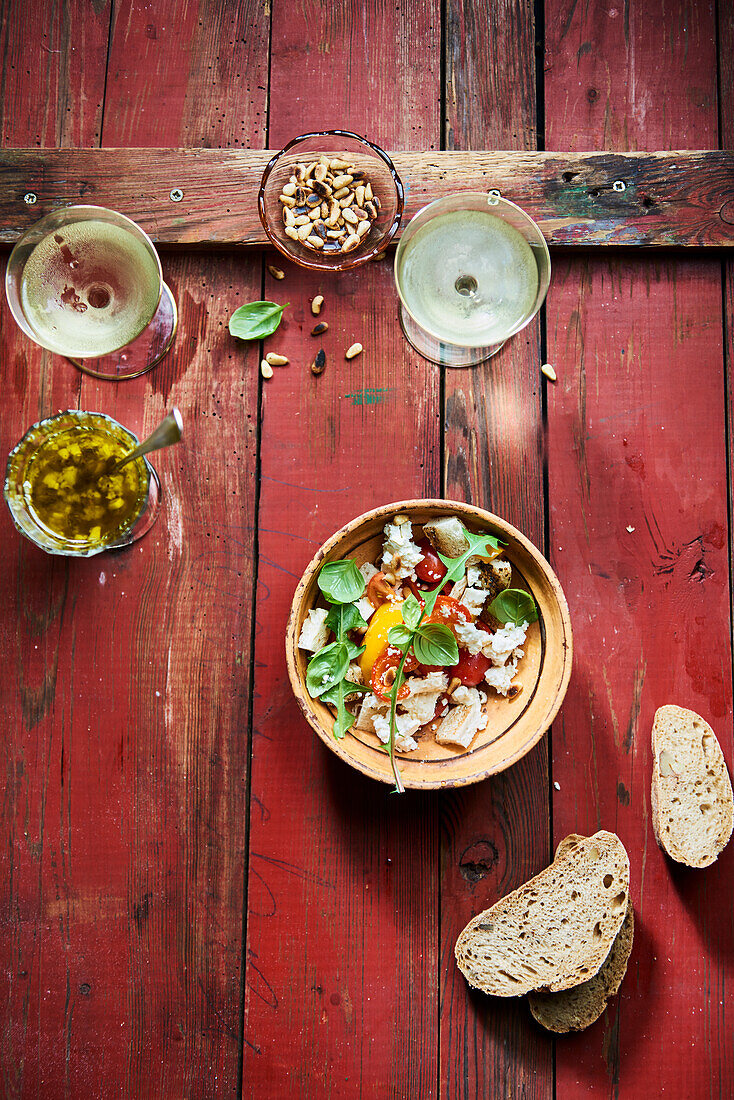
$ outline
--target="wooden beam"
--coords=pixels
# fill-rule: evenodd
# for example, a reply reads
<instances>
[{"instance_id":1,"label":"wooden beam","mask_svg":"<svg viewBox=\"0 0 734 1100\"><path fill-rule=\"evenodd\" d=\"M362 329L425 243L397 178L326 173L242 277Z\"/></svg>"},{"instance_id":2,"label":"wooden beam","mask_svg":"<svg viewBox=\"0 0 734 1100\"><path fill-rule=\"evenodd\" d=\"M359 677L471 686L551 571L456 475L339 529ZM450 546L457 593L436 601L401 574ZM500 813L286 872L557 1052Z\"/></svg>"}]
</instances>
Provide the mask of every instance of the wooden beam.
<instances>
[{"instance_id":1,"label":"wooden beam","mask_svg":"<svg viewBox=\"0 0 734 1100\"><path fill-rule=\"evenodd\" d=\"M734 152L718 151L616 153L502 152L430 152L391 154L407 191L403 225L426 203L455 191L499 189L503 196L517 202L537 220L550 244L563 247L636 246L663 248L734 246ZM45 213L65 204L82 202L116 208L136 219L160 245L244 246L263 247L266 239L257 214L255 199L262 172L272 152L211 149L124 149L64 150L21 149L3 151L0 157L0 243L13 243L20 233ZM170 198L177 189L184 194L179 202Z\"/></svg>"}]
</instances>

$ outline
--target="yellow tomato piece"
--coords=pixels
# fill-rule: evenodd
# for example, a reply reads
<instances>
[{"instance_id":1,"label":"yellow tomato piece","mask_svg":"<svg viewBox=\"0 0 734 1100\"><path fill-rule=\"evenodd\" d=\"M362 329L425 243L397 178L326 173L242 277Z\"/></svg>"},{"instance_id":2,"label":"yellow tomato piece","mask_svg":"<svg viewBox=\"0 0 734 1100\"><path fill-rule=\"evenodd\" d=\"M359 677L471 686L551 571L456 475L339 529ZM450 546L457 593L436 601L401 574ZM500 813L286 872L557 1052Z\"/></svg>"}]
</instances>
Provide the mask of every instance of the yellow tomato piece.
<instances>
[{"instance_id":1,"label":"yellow tomato piece","mask_svg":"<svg viewBox=\"0 0 734 1100\"><path fill-rule=\"evenodd\" d=\"M360 665L364 680L368 681L374 664L377 658L388 644L388 632L390 628L402 623L402 603L392 603L388 601L375 610L369 621L368 628L364 637L365 650L360 657Z\"/></svg>"}]
</instances>

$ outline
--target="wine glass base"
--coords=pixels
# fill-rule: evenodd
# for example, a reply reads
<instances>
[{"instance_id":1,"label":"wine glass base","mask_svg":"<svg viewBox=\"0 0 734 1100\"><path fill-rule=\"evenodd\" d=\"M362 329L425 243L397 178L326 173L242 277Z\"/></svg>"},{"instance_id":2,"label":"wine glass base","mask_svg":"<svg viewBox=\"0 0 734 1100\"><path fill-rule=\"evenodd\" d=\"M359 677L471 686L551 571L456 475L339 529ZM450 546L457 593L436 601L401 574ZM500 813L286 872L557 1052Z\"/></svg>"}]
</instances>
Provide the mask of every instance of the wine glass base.
<instances>
[{"instance_id":1,"label":"wine glass base","mask_svg":"<svg viewBox=\"0 0 734 1100\"><path fill-rule=\"evenodd\" d=\"M178 319L176 302L168 286L164 282L161 298L156 312L148 325L136 339L122 349L100 358L68 358L78 369L91 376L107 380L127 380L141 376L153 368L169 350L173 342L177 328Z\"/></svg>"},{"instance_id":2,"label":"wine glass base","mask_svg":"<svg viewBox=\"0 0 734 1100\"><path fill-rule=\"evenodd\" d=\"M399 310L399 320L406 340L422 357L437 364L453 368L471 367L476 366L492 357L501 349L506 341L502 341L494 345L477 347L466 347L443 342L428 333L416 323L401 303Z\"/></svg>"}]
</instances>

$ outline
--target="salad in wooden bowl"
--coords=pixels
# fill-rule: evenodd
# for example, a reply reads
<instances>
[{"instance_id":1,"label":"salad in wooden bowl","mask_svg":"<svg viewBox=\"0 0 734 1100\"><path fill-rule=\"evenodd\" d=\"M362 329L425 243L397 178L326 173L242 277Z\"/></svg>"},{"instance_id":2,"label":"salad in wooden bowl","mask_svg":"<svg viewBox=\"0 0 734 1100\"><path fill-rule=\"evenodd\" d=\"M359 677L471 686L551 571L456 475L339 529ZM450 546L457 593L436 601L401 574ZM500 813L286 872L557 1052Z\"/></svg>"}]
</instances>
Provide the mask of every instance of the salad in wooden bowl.
<instances>
[{"instance_id":1,"label":"salad in wooden bowl","mask_svg":"<svg viewBox=\"0 0 734 1100\"><path fill-rule=\"evenodd\" d=\"M572 638L568 608L559 583L544 557L521 533L497 516L461 502L411 499L375 509L349 523L324 544L305 571L294 596L285 644L291 685L306 718L326 744L344 760L373 778L394 784L396 790L449 787L478 781L515 763L539 740L554 718L565 694L571 670Z\"/></svg>"}]
</instances>

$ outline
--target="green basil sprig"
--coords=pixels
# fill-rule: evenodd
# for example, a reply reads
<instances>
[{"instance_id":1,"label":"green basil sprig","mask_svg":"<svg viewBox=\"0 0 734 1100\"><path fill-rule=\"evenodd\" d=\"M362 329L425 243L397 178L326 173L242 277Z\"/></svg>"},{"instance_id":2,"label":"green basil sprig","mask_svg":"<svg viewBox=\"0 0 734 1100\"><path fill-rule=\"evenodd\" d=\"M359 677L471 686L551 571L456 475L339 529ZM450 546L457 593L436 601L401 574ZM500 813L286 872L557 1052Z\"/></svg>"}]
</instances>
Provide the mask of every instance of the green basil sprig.
<instances>
[{"instance_id":1,"label":"green basil sprig","mask_svg":"<svg viewBox=\"0 0 734 1100\"><path fill-rule=\"evenodd\" d=\"M404 788L395 758L396 714L398 692L405 680L404 667L410 649L421 664L453 666L459 661L458 645L453 632L446 624L423 622L432 612L438 597L447 584L454 582L463 577L467 561L474 556L487 557L494 551L500 550L504 544L493 536L474 534L462 526L468 549L457 558L449 558L439 553L439 557L446 567L446 575L436 587L425 594L423 609L413 593L402 604L403 624L392 627L388 632L388 642L400 650L400 657L394 682L389 693L390 702L389 745L390 758L395 782L395 792L402 793Z\"/></svg>"},{"instance_id":2,"label":"green basil sprig","mask_svg":"<svg viewBox=\"0 0 734 1100\"><path fill-rule=\"evenodd\" d=\"M355 603L364 593L365 581L352 559L325 564L319 573L318 585L331 605L324 624L335 634L336 640L326 645L312 657L307 666L306 685L310 695L336 707L337 715L332 728L335 738L343 738L354 723L356 717L346 708L345 699L348 694L368 692L369 688L345 679L350 663L363 652L364 646L356 646L348 636L348 631L368 626Z\"/></svg>"},{"instance_id":3,"label":"green basil sprig","mask_svg":"<svg viewBox=\"0 0 734 1100\"><path fill-rule=\"evenodd\" d=\"M268 301L257 301L242 305L231 316L229 322L229 331L232 336L245 340L257 340L265 338L275 332L280 323L284 310L290 303L281 306L276 303Z\"/></svg>"},{"instance_id":4,"label":"green basil sprig","mask_svg":"<svg viewBox=\"0 0 734 1100\"><path fill-rule=\"evenodd\" d=\"M538 620L538 611L532 596L524 590L508 588L499 593L489 606L489 612L498 620L503 623L519 626L525 622L529 623Z\"/></svg>"},{"instance_id":5,"label":"green basil sprig","mask_svg":"<svg viewBox=\"0 0 734 1100\"><path fill-rule=\"evenodd\" d=\"M346 559L327 563L321 568L318 578L318 585L327 600L334 604L345 604L354 602L361 597L365 589L365 581L353 559Z\"/></svg>"}]
</instances>

